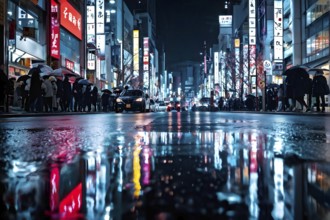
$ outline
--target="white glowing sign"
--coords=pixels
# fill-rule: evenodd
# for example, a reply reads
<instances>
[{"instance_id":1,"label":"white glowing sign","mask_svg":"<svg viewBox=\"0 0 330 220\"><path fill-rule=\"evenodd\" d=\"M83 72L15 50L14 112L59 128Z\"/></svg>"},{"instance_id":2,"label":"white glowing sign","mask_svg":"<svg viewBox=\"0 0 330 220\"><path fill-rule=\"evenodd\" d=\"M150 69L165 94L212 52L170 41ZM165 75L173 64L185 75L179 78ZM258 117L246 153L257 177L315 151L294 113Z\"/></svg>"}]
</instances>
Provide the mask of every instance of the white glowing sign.
<instances>
[{"instance_id":1,"label":"white glowing sign","mask_svg":"<svg viewBox=\"0 0 330 220\"><path fill-rule=\"evenodd\" d=\"M143 71L144 69L143 79L144 87L149 88L149 39L148 37L144 37L143 42Z\"/></svg>"},{"instance_id":2,"label":"white glowing sign","mask_svg":"<svg viewBox=\"0 0 330 220\"><path fill-rule=\"evenodd\" d=\"M88 60L87 63L87 69L90 70L95 70L95 60Z\"/></svg>"},{"instance_id":3,"label":"white glowing sign","mask_svg":"<svg viewBox=\"0 0 330 220\"><path fill-rule=\"evenodd\" d=\"M282 1L274 1L274 62L283 62L283 5Z\"/></svg>"},{"instance_id":4,"label":"white glowing sign","mask_svg":"<svg viewBox=\"0 0 330 220\"><path fill-rule=\"evenodd\" d=\"M87 43L95 44L96 40L95 37L96 32L95 21L95 6L87 6L87 23L86 27L87 37Z\"/></svg>"},{"instance_id":5,"label":"white glowing sign","mask_svg":"<svg viewBox=\"0 0 330 220\"><path fill-rule=\"evenodd\" d=\"M255 4L256 4L255 0L249 0L249 45L256 45L256 8Z\"/></svg>"},{"instance_id":6,"label":"white glowing sign","mask_svg":"<svg viewBox=\"0 0 330 220\"><path fill-rule=\"evenodd\" d=\"M134 75L138 75L139 73L139 30L134 30L133 33L133 71Z\"/></svg>"},{"instance_id":7,"label":"white glowing sign","mask_svg":"<svg viewBox=\"0 0 330 220\"><path fill-rule=\"evenodd\" d=\"M230 15L220 15L219 17L219 21L220 27L231 27L232 25L232 16Z\"/></svg>"},{"instance_id":8,"label":"white glowing sign","mask_svg":"<svg viewBox=\"0 0 330 220\"><path fill-rule=\"evenodd\" d=\"M214 52L214 84L218 84L220 83L219 76L219 52Z\"/></svg>"},{"instance_id":9,"label":"white glowing sign","mask_svg":"<svg viewBox=\"0 0 330 220\"><path fill-rule=\"evenodd\" d=\"M95 6L87 6L86 14L87 18L87 23L95 23Z\"/></svg>"},{"instance_id":10,"label":"white glowing sign","mask_svg":"<svg viewBox=\"0 0 330 220\"><path fill-rule=\"evenodd\" d=\"M96 47L99 51L100 54L105 54L105 35L103 34L98 34L97 37L96 43L97 41Z\"/></svg>"},{"instance_id":11,"label":"white glowing sign","mask_svg":"<svg viewBox=\"0 0 330 220\"><path fill-rule=\"evenodd\" d=\"M97 0L96 3L96 14L97 34L102 34L104 33L104 29L105 13L104 4L104 0Z\"/></svg>"},{"instance_id":12,"label":"white glowing sign","mask_svg":"<svg viewBox=\"0 0 330 220\"><path fill-rule=\"evenodd\" d=\"M256 0L249 0L249 67L252 84L252 85L254 88L256 83L254 79L256 76Z\"/></svg>"}]
</instances>

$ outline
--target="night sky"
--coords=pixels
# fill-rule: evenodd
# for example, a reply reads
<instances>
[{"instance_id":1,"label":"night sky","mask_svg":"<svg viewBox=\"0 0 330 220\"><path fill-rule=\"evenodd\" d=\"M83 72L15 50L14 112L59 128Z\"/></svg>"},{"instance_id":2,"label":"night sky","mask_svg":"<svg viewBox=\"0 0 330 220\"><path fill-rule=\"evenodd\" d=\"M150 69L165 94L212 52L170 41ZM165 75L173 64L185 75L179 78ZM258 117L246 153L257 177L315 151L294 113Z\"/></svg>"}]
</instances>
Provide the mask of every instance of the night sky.
<instances>
[{"instance_id":1,"label":"night sky","mask_svg":"<svg viewBox=\"0 0 330 220\"><path fill-rule=\"evenodd\" d=\"M166 55L166 63L169 65L173 63L189 60L194 61L202 61L203 59L200 54L203 50L203 43L205 40L209 49L213 44L217 43L217 39L219 32L218 16L223 13L223 0L157 0L157 37L164 42Z\"/></svg>"}]
</instances>

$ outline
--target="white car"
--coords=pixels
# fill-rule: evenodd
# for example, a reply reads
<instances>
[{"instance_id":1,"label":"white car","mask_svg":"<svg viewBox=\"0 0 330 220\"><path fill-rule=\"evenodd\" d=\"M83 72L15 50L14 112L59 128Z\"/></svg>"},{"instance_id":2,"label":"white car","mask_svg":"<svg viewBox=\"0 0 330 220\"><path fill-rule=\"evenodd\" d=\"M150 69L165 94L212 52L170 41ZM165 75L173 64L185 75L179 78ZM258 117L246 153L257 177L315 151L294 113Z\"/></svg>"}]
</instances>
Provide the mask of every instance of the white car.
<instances>
[{"instance_id":1,"label":"white car","mask_svg":"<svg viewBox=\"0 0 330 220\"><path fill-rule=\"evenodd\" d=\"M149 112L156 112L156 104L154 100L152 99L150 99L149 102Z\"/></svg>"},{"instance_id":2,"label":"white car","mask_svg":"<svg viewBox=\"0 0 330 220\"><path fill-rule=\"evenodd\" d=\"M156 102L156 111L159 112L166 112L167 108L167 104L163 101L160 101Z\"/></svg>"}]
</instances>

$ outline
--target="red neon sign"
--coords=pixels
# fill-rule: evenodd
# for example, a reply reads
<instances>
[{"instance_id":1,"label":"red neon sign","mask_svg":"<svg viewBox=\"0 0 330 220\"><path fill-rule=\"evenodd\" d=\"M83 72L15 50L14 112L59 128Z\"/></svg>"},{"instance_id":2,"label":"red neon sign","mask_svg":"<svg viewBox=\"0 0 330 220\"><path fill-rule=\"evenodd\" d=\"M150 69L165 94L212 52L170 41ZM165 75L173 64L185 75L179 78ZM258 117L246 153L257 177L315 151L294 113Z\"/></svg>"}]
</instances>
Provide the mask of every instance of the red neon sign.
<instances>
[{"instance_id":1,"label":"red neon sign","mask_svg":"<svg viewBox=\"0 0 330 220\"><path fill-rule=\"evenodd\" d=\"M74 62L71 61L67 59L65 59L65 67L70 70L73 71L74 71Z\"/></svg>"},{"instance_id":2,"label":"red neon sign","mask_svg":"<svg viewBox=\"0 0 330 220\"><path fill-rule=\"evenodd\" d=\"M51 38L50 50L51 56L57 59L60 59L60 30L58 14L59 10L59 7L55 0L51 0L51 27L50 40Z\"/></svg>"},{"instance_id":3,"label":"red neon sign","mask_svg":"<svg viewBox=\"0 0 330 220\"><path fill-rule=\"evenodd\" d=\"M56 167L51 170L50 181L50 207L51 211L56 211L58 207L59 199L59 185L60 173L59 168Z\"/></svg>"},{"instance_id":4,"label":"red neon sign","mask_svg":"<svg viewBox=\"0 0 330 220\"><path fill-rule=\"evenodd\" d=\"M81 40L82 40L82 22L81 15L78 11L74 9L74 7L70 5L67 1L68 0L62 0L61 7L60 15L61 15L60 21L62 26L64 27L78 38Z\"/></svg>"},{"instance_id":5,"label":"red neon sign","mask_svg":"<svg viewBox=\"0 0 330 220\"><path fill-rule=\"evenodd\" d=\"M63 213L65 217L76 216L79 212L82 206L82 183L80 183L63 199L60 203L59 210L62 215Z\"/></svg>"}]
</instances>

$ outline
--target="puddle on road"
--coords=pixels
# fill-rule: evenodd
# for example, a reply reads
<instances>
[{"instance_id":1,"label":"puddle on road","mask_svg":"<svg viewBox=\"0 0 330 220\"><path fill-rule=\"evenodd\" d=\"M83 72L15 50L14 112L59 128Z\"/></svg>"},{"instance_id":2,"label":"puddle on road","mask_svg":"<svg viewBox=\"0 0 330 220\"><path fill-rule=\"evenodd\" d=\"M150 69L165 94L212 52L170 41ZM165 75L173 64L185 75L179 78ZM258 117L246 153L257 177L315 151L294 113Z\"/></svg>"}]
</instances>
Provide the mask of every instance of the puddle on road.
<instances>
[{"instance_id":1,"label":"puddle on road","mask_svg":"<svg viewBox=\"0 0 330 220\"><path fill-rule=\"evenodd\" d=\"M85 145L76 138L74 130L56 130L53 137L43 139L30 137L27 141L34 150L21 153L22 147L11 152L7 149L0 149L4 156L1 160L1 200L0 207L2 219L153 219L312 219L325 219L329 216L330 190L329 178L330 168L328 163L304 161L294 154L282 155L284 144L279 136L275 137L258 132L213 132L209 131L197 132L152 132L142 130L135 133L125 134L116 133L102 139L103 143ZM10 135L4 140L9 146L18 142L15 135ZM43 131L32 131L36 133Z\"/></svg>"}]
</instances>

